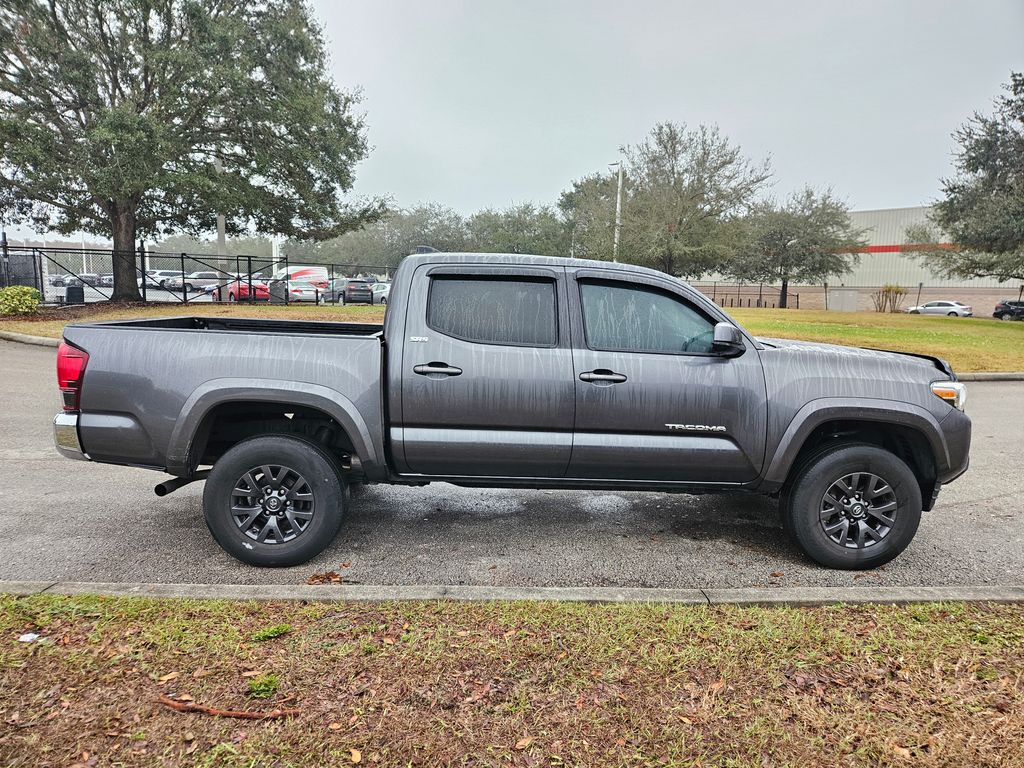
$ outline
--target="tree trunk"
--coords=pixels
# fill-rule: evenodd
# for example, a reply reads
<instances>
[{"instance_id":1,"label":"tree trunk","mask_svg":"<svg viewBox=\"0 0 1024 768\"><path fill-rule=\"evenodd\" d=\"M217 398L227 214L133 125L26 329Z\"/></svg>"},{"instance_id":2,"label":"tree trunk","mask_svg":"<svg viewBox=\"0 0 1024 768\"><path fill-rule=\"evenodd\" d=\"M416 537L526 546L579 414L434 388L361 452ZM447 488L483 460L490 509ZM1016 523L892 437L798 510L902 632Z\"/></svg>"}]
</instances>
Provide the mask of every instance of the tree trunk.
<instances>
[{"instance_id":1,"label":"tree trunk","mask_svg":"<svg viewBox=\"0 0 1024 768\"><path fill-rule=\"evenodd\" d=\"M136 302L141 300L137 280L141 276L136 267L135 239L136 233L136 220L134 211L126 205L122 206L115 204L111 209L113 236L113 254L112 261L114 285L111 301Z\"/></svg>"},{"instance_id":2,"label":"tree trunk","mask_svg":"<svg viewBox=\"0 0 1024 768\"><path fill-rule=\"evenodd\" d=\"M788 277L783 277L780 290L779 308L787 308L788 304Z\"/></svg>"}]
</instances>

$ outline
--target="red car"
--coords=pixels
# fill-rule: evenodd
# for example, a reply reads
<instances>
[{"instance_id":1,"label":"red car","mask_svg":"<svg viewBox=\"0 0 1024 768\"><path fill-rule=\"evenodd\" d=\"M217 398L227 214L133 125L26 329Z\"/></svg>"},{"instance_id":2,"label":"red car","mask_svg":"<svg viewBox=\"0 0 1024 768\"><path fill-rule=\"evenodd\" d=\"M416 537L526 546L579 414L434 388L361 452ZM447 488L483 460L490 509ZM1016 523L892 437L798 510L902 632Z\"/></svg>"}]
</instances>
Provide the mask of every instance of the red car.
<instances>
[{"instance_id":1,"label":"red car","mask_svg":"<svg viewBox=\"0 0 1024 768\"><path fill-rule=\"evenodd\" d=\"M250 286L248 280L236 280L224 286L217 288L214 292L214 299L218 301L222 300L222 295L226 292L226 300L230 302L249 300L249 290ZM252 281L253 301L269 301L270 293L267 284L262 282Z\"/></svg>"}]
</instances>

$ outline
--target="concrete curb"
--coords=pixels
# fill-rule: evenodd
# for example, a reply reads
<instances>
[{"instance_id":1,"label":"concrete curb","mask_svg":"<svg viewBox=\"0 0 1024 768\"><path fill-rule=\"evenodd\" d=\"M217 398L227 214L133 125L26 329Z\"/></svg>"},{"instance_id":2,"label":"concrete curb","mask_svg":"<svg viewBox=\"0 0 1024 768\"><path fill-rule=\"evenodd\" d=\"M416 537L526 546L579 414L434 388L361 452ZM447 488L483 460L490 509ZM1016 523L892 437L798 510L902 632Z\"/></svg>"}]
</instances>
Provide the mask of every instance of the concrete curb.
<instances>
[{"instance_id":1,"label":"concrete curb","mask_svg":"<svg viewBox=\"0 0 1024 768\"><path fill-rule=\"evenodd\" d=\"M41 594L171 598L250 600L293 600L338 602L395 601L417 600L422 601L547 601L609 603L668 603L688 605L767 605L811 606L834 604L945 602L1024 602L1024 586L986 587L818 587L707 589L673 589L594 587L495 587L481 586L259 585L109 583L37 581L0 581L0 592L18 596Z\"/></svg>"},{"instance_id":2,"label":"concrete curb","mask_svg":"<svg viewBox=\"0 0 1024 768\"><path fill-rule=\"evenodd\" d=\"M42 337L6 331L0 331L0 339L21 343L39 346L58 347L60 343L60 340L47 337Z\"/></svg>"},{"instance_id":3,"label":"concrete curb","mask_svg":"<svg viewBox=\"0 0 1024 768\"><path fill-rule=\"evenodd\" d=\"M1024 381L1024 372L975 372L969 373L957 374L958 380L966 382L979 381Z\"/></svg>"}]
</instances>

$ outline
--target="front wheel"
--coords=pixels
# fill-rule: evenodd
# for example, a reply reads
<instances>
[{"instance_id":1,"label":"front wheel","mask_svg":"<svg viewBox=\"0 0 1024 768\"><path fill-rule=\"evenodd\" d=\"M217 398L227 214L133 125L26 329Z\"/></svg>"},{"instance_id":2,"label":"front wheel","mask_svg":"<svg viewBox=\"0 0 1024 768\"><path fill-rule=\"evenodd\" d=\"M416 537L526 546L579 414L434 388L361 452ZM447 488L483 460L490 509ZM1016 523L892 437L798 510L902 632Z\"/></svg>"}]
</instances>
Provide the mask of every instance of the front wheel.
<instances>
[{"instance_id":1,"label":"front wheel","mask_svg":"<svg viewBox=\"0 0 1024 768\"><path fill-rule=\"evenodd\" d=\"M914 473L906 463L890 452L873 445L863 444L843 444L821 451L799 467L791 484L784 495L782 510L785 527L795 542L806 555L823 566L846 570L858 570L875 568L895 558L909 545L918 528L922 510L921 490Z\"/></svg>"},{"instance_id":2,"label":"front wheel","mask_svg":"<svg viewBox=\"0 0 1024 768\"><path fill-rule=\"evenodd\" d=\"M227 451L214 465L206 482L203 498L204 514L209 530L224 550L243 563L260 566L292 566L304 563L324 550L336 536L342 522L344 510L344 484L334 459L317 445L304 439L287 435L267 435L242 441Z\"/></svg>"},{"instance_id":3,"label":"front wheel","mask_svg":"<svg viewBox=\"0 0 1024 768\"><path fill-rule=\"evenodd\" d=\"M1007 313L1004 313L998 316L1001 321L1011 321L1013 318L1011 314Z\"/></svg>"},{"instance_id":4,"label":"front wheel","mask_svg":"<svg viewBox=\"0 0 1024 768\"><path fill-rule=\"evenodd\" d=\"M382 305L387 305L388 301L388 300L386 296L382 296L379 303Z\"/></svg>"}]
</instances>

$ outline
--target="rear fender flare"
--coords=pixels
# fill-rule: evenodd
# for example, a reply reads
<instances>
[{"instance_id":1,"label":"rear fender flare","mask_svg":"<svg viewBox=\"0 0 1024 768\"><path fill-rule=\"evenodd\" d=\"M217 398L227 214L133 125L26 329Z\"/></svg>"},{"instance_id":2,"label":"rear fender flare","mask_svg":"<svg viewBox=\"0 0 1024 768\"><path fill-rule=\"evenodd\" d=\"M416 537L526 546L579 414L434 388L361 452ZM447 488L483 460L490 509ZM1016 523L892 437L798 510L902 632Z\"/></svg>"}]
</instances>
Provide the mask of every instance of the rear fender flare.
<instances>
[{"instance_id":1,"label":"rear fender flare","mask_svg":"<svg viewBox=\"0 0 1024 768\"><path fill-rule=\"evenodd\" d=\"M167 456L167 472L184 476L190 469L190 453L200 425L213 408L225 403L244 401L257 401L307 406L321 410L335 420L346 432L367 475L375 475L379 467L379 459L370 430L353 402L339 392L321 385L283 380L222 378L206 381L192 392L182 406L170 438Z\"/></svg>"},{"instance_id":2,"label":"rear fender flare","mask_svg":"<svg viewBox=\"0 0 1024 768\"><path fill-rule=\"evenodd\" d=\"M908 427L922 434L929 443L940 475L950 464L948 448L937 418L924 408L909 403L867 398L822 398L810 402L801 408L793 418L779 441L775 451L768 464L762 484L770 488L779 488L784 484L793 465L807 439L816 428L829 421L842 420L871 421Z\"/></svg>"}]
</instances>

